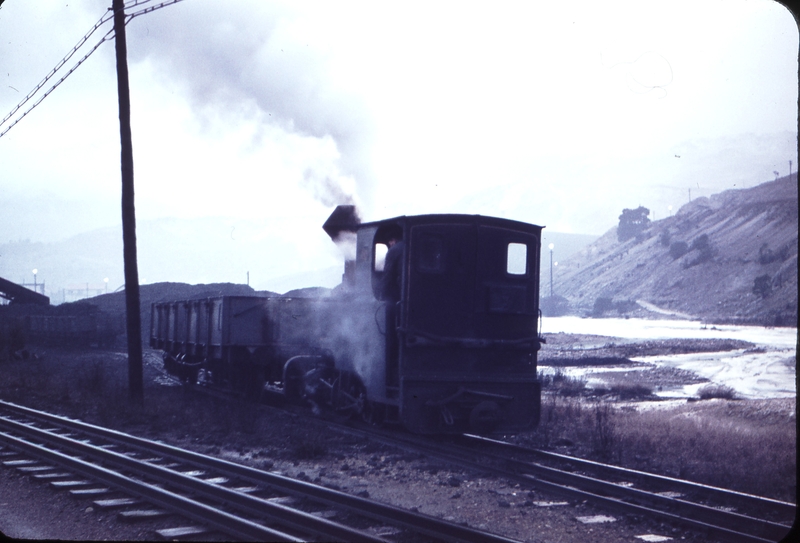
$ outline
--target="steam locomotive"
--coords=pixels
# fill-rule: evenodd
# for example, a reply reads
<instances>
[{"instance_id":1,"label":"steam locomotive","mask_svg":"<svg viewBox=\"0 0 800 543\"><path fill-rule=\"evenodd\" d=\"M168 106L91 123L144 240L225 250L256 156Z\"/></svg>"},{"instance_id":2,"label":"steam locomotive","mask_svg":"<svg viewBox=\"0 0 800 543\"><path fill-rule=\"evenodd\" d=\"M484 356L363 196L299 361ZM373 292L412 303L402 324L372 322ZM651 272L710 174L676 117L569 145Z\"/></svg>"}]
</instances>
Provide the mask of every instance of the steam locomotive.
<instances>
[{"instance_id":1,"label":"steam locomotive","mask_svg":"<svg viewBox=\"0 0 800 543\"><path fill-rule=\"evenodd\" d=\"M223 383L255 396L272 387L290 399L376 422L396 421L415 433L512 432L538 425L540 406L540 384L537 379L537 353L543 340L538 332L541 226L479 215L439 214L399 217L361 224L354 206L338 206L322 227L335 242L353 250L346 259L341 285L322 296L227 296L152 304L150 346L163 350L166 370L188 382Z\"/></svg>"}]
</instances>

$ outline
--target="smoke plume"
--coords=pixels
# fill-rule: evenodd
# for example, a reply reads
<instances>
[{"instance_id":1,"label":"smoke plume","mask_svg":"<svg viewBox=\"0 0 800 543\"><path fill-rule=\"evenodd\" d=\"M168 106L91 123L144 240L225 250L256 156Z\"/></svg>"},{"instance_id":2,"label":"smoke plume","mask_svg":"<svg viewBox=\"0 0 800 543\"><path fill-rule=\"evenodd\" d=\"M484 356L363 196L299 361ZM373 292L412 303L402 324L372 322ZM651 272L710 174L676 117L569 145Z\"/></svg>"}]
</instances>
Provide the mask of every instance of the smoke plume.
<instances>
[{"instance_id":1,"label":"smoke plume","mask_svg":"<svg viewBox=\"0 0 800 543\"><path fill-rule=\"evenodd\" d=\"M226 117L233 120L257 118L290 134L334 141L336 151L323 165L315 164L309 167L297 182L309 189L315 198L327 206L355 202L357 193L361 202L368 199L372 176L367 147L370 140L371 122L360 99L351 93L338 90L332 79L330 61L326 53L304 42L301 29L295 28L296 15L289 6L263 2L207 2L197 0L159 11L158 16L138 18L129 27L129 39L136 43L129 48L131 62L149 61L167 78L187 90L196 112Z\"/></svg>"}]
</instances>

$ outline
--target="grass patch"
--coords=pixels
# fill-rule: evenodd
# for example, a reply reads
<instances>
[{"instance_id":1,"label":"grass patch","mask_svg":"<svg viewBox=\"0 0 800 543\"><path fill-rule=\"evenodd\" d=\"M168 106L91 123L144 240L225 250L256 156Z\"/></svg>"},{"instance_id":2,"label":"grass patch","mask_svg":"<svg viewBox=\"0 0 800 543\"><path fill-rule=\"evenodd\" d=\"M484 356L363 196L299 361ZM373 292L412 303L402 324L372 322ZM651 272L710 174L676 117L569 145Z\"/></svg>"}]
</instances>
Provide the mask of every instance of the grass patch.
<instances>
[{"instance_id":1,"label":"grass patch","mask_svg":"<svg viewBox=\"0 0 800 543\"><path fill-rule=\"evenodd\" d=\"M794 501L796 490L796 428L793 419L782 424L764 425L717 414L710 416L690 410L679 412L657 410L643 413L625 413L617 422L619 454L623 463L708 484L731 488L746 492Z\"/></svg>"},{"instance_id":2,"label":"grass patch","mask_svg":"<svg viewBox=\"0 0 800 543\"><path fill-rule=\"evenodd\" d=\"M698 482L794 502L796 495L796 422L793 408L776 409L782 403L770 402L757 403L750 401L711 405L689 404L679 408L642 411L619 408L608 402L589 402L550 393L543 395L540 427L527 437L530 444L544 448L569 447L567 453Z\"/></svg>"},{"instance_id":3,"label":"grass patch","mask_svg":"<svg viewBox=\"0 0 800 543\"><path fill-rule=\"evenodd\" d=\"M622 400L629 400L649 397L653 395L653 387L642 383L632 382L618 382L611 385L608 392Z\"/></svg>"},{"instance_id":4,"label":"grass patch","mask_svg":"<svg viewBox=\"0 0 800 543\"><path fill-rule=\"evenodd\" d=\"M577 447L586 455L607 461L612 461L616 453L615 446L617 441L615 426L616 420L615 411L608 402L587 403L573 397L563 397L553 393L542 396L540 425L532 437L535 445L544 448L551 448L561 446Z\"/></svg>"},{"instance_id":5,"label":"grass patch","mask_svg":"<svg viewBox=\"0 0 800 543\"><path fill-rule=\"evenodd\" d=\"M563 396L576 396L580 395L586 391L586 379L583 377L571 377L565 374L561 368L557 368L553 374L540 375L541 385L543 389L547 389Z\"/></svg>"}]
</instances>

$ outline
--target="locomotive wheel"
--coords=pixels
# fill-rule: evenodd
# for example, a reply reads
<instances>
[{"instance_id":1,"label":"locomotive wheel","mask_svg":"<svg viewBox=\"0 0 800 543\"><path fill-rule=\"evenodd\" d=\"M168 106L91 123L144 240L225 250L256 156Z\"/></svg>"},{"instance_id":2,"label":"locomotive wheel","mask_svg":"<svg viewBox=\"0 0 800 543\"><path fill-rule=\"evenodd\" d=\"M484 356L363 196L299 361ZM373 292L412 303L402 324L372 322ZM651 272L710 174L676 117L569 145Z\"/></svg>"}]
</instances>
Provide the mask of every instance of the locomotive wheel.
<instances>
[{"instance_id":1,"label":"locomotive wheel","mask_svg":"<svg viewBox=\"0 0 800 543\"><path fill-rule=\"evenodd\" d=\"M358 415L364 415L367 403L366 396L366 392L363 386L355 377L348 373L340 373L333 386L332 402L334 410L339 414L349 418Z\"/></svg>"},{"instance_id":2,"label":"locomotive wheel","mask_svg":"<svg viewBox=\"0 0 800 543\"><path fill-rule=\"evenodd\" d=\"M490 432L498 425L500 418L500 411L498 406L495 402L489 401L483 401L476 405L472 410L469 417L469 422L470 430L478 434L485 434Z\"/></svg>"},{"instance_id":3,"label":"locomotive wheel","mask_svg":"<svg viewBox=\"0 0 800 543\"><path fill-rule=\"evenodd\" d=\"M303 397L303 391L305 386L304 381L305 370L299 360L289 360L284 369L284 395L289 401L299 403Z\"/></svg>"}]
</instances>

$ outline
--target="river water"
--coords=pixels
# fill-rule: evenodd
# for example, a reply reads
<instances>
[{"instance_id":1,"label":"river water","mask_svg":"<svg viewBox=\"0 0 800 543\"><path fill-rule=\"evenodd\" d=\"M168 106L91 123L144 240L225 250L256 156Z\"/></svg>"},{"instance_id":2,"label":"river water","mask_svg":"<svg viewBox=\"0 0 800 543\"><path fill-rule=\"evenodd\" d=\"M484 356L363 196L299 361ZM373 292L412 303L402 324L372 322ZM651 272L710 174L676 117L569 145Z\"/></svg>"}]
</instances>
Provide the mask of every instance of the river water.
<instances>
[{"instance_id":1,"label":"river water","mask_svg":"<svg viewBox=\"0 0 800 543\"><path fill-rule=\"evenodd\" d=\"M796 366L797 328L775 328L752 326L724 325L707 325L697 321L606 318L597 319L574 317L551 317L543 320L542 332L545 337L550 333L588 334L627 339L667 339L674 338L711 339L715 338L744 340L755 344L756 348L722 352L640 357L631 359L636 362L647 364L644 369L652 365L673 367L691 371L715 384L732 387L742 398L788 398L796 396ZM698 389L709 383L682 386L655 393L667 397L686 397L695 396ZM569 368L568 374L580 375L587 378L588 384L592 385L591 373L595 371L612 372L615 368ZM619 367L619 371L631 371L630 367Z\"/></svg>"}]
</instances>

